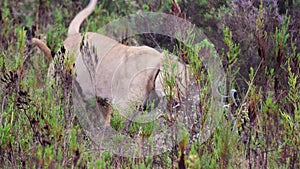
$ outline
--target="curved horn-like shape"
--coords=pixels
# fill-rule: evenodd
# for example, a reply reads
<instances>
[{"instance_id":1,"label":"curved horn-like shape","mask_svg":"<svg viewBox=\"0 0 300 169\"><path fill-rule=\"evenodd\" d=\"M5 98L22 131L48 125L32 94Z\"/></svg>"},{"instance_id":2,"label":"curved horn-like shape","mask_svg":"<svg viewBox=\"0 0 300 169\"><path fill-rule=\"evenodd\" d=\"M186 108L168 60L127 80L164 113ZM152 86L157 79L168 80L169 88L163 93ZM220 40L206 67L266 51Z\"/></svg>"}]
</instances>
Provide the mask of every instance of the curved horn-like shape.
<instances>
[{"instance_id":1,"label":"curved horn-like shape","mask_svg":"<svg viewBox=\"0 0 300 169\"><path fill-rule=\"evenodd\" d=\"M79 30L82 23L93 11L97 3L97 0L90 0L90 1L87 7L85 8L77 14L71 22L68 29L68 36L73 35L79 33Z\"/></svg>"},{"instance_id":2,"label":"curved horn-like shape","mask_svg":"<svg viewBox=\"0 0 300 169\"><path fill-rule=\"evenodd\" d=\"M44 54L47 58L50 62L52 60L52 56L51 51L46 44L42 41L36 38L32 38L31 40L32 44L36 45Z\"/></svg>"}]
</instances>

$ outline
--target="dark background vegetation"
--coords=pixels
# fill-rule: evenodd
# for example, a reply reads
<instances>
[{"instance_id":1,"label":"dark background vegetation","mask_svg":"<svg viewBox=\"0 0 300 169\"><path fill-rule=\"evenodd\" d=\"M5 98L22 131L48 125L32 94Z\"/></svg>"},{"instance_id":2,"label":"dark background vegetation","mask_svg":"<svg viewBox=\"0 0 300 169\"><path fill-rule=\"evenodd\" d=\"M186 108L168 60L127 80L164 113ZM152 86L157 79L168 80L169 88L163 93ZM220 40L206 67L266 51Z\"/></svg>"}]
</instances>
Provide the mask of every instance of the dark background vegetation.
<instances>
[{"instance_id":1,"label":"dark background vegetation","mask_svg":"<svg viewBox=\"0 0 300 169\"><path fill-rule=\"evenodd\" d=\"M228 87L238 90L239 104L235 106L230 99L228 112L224 114L224 120L209 139L204 143L200 144L190 131L190 143L175 147L173 151L152 157L133 159L118 156L104 151L100 151L86 135L84 131L78 123L71 107L72 103L70 92L70 65L61 64L63 70L57 74L61 80L57 83L56 87L48 88L44 85L49 64L41 52L28 42L28 37L36 37L44 40L53 52L58 51L67 35L67 29L70 22L76 14L88 4L88 0L71 1L67 0L0 0L0 76L1 80L0 91L0 168L147 168L300 168L300 138L299 134L300 110L300 79L299 75L300 67L300 1L294 0L181 0L175 2L171 0L132 0L100 1L94 12L82 25L82 31L96 31L113 19L140 11L164 12L186 19L200 28L214 45L218 52L228 79ZM158 35L146 34L136 38L140 44L144 44L154 47L157 41L163 47L172 51L174 46L179 44L176 40ZM232 130L233 122L227 118L228 113L233 115L237 130ZM32 31L25 36L22 32L24 25ZM181 48L180 52L184 55L186 48Z\"/></svg>"}]
</instances>

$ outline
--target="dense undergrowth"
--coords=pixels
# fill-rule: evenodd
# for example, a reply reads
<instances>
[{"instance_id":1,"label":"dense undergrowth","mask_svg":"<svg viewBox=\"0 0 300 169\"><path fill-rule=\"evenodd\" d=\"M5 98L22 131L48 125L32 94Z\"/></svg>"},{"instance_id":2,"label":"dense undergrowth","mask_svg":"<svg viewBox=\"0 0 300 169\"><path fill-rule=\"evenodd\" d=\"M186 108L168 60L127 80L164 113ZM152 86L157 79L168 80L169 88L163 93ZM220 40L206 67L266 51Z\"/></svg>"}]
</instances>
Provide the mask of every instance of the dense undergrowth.
<instances>
[{"instance_id":1,"label":"dense undergrowth","mask_svg":"<svg viewBox=\"0 0 300 169\"><path fill-rule=\"evenodd\" d=\"M56 65L56 82L52 86L47 85L46 75L49 64L42 53L29 43L28 37L37 37L45 41L53 52L58 52L67 34L67 27L71 20L88 2L84 1L72 1L26 0L22 2L13 0L0 0L1 11L0 26L0 79L0 168L7 168L184 168L300 168L300 76L300 56L299 11L299 1L293 1L266 0L219 1L203 0L195 1L179 1L175 3L171 1L100 1L94 12L83 24L82 31L97 31L108 22L121 16L134 13L140 10L165 12L189 20L201 28L214 45L218 52L227 78L227 91L235 89L238 96L234 98L228 98L221 121L214 132L204 143L200 143L199 138L193 137L202 130L196 126L196 130L188 131L189 140L184 140L170 151L152 157L136 158L122 157L98 148L89 137L78 121L72 105L72 65L67 57L61 56L60 60ZM187 47L170 38L159 35L146 34L134 38L140 43L155 47L156 41L163 48L173 51L185 61L190 64L199 88L199 111L196 117L206 115L210 102L205 98L209 90L209 84L206 77L207 73L200 58L194 57L194 50ZM24 26L30 27L26 32ZM122 43L127 43L126 38Z\"/></svg>"}]
</instances>

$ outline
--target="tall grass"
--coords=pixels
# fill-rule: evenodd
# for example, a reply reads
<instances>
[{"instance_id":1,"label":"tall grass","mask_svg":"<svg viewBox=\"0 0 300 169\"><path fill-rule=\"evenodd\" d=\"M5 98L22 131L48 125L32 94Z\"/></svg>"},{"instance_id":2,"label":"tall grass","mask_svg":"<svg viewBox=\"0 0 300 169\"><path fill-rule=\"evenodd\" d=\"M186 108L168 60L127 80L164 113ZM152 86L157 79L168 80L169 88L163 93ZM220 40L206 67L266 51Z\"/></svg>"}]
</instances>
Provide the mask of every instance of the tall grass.
<instances>
[{"instance_id":1,"label":"tall grass","mask_svg":"<svg viewBox=\"0 0 300 169\"><path fill-rule=\"evenodd\" d=\"M184 54L188 59L198 93L197 110L195 114L180 111L192 119L187 131L183 131L184 138L171 150L152 157L129 158L116 155L99 148L88 136L88 134L80 124L76 116L72 102L71 80L73 61L62 53L56 63L56 76L54 85L47 85L46 73L49 64L41 53L28 43L26 32L22 27L37 20L44 24L35 31L36 35L46 39L47 44L55 52L59 50L66 35L68 21L84 6L82 2L76 2L82 7L78 8L69 1L63 1L75 8L68 10L67 5L58 7L50 1L40 4L38 10L46 9L52 13L54 17L46 25L48 15L40 14L38 19L30 18L20 20L14 14L14 1L1 0L0 59L0 168L179 168L184 166L188 168L300 168L300 128L300 79L299 75L300 61L299 44L290 37L290 16L286 14L281 25L275 28L273 32L267 32L265 28L267 23L263 14L266 7L261 3L255 23L257 45L261 58L260 64L248 70L242 70L238 62L244 59L241 50L242 46L234 40L233 31L230 27L223 26L223 51L220 55L227 78L227 88L222 91L236 89L239 99L228 97L220 123L210 137L203 143L196 135L202 132L201 124L207 115L211 103L207 97L210 93L209 75L201 59L196 56L201 47L191 49L181 44L178 45L179 55ZM105 1L98 6L93 14L83 26L84 31L96 31L110 19L142 9L157 10L150 4L144 4L140 2L136 4L132 1L117 2ZM151 123L147 124L133 123L128 130L129 134L142 132L144 136L149 136L155 126ZM176 80L165 70L165 78L168 100L179 99L174 96L176 89ZM249 72L249 78L244 78L247 90L240 90L236 79L241 70ZM110 122L114 129L119 130L123 128L122 119L116 111ZM161 4L161 12L165 9L171 10L172 1ZM170 112L174 111L171 104L169 112L165 112L165 118L174 117ZM115 8L119 8L118 13L113 12ZM207 1L201 1L201 5L205 5ZM202 42L206 45L211 45L210 42ZM177 69L172 64L170 69Z\"/></svg>"}]
</instances>

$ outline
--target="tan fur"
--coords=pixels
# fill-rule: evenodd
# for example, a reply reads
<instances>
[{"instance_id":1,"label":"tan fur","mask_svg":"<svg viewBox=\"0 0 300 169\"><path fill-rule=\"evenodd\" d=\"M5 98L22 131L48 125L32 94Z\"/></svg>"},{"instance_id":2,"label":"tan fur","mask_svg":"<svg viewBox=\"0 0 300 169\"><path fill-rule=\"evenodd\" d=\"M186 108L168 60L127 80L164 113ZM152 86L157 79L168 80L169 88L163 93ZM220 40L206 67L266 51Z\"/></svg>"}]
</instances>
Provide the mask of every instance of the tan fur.
<instances>
[{"instance_id":1,"label":"tan fur","mask_svg":"<svg viewBox=\"0 0 300 169\"><path fill-rule=\"evenodd\" d=\"M75 16L75 17L70 24L68 31L68 37L64 42L64 46L68 54L73 55L77 58L75 64L76 74L76 79L82 90L85 99L90 99L96 95L109 100L113 99L113 95L117 94L124 96L121 100L128 103L131 101L137 101L141 102L154 87L155 81L155 77L160 66L162 54L151 48L146 46L136 47L125 46L112 39L97 33L87 32L84 36L78 32L81 24L93 11L97 2L96 0L91 0L88 6ZM96 48L96 54L98 57L99 62L96 68L95 82L92 82L88 71L82 58L83 58L82 54L79 49L83 36L85 40L84 43L88 43L91 51ZM115 72L121 64L130 69L128 73L137 72L146 67L152 67L155 69L148 70L139 75L132 77L121 70L117 75ZM48 49L44 43L34 38L33 41L44 52L46 57L50 60L52 59L50 50ZM49 65L48 73L49 79L53 75L54 69L54 61ZM117 93L113 94L112 83L120 83L115 87L122 89ZM134 65L127 61L133 61L140 58L149 58L145 60L141 60ZM114 76L118 76L115 82L112 81ZM130 86L124 86L126 82L130 83ZM125 91L129 87L129 92ZM127 104L119 103L124 106Z\"/></svg>"},{"instance_id":2,"label":"tan fur","mask_svg":"<svg viewBox=\"0 0 300 169\"><path fill-rule=\"evenodd\" d=\"M48 60L49 61L53 60L52 59L51 51L44 42L36 38L32 38L31 40L32 44L36 45L44 54Z\"/></svg>"},{"instance_id":3,"label":"tan fur","mask_svg":"<svg viewBox=\"0 0 300 169\"><path fill-rule=\"evenodd\" d=\"M87 7L83 10L77 14L71 22L68 29L68 36L69 36L79 33L79 30L82 23L93 11L97 3L97 0L90 0L90 1Z\"/></svg>"},{"instance_id":4,"label":"tan fur","mask_svg":"<svg viewBox=\"0 0 300 169\"><path fill-rule=\"evenodd\" d=\"M120 87L120 91L116 91L119 96L126 96L128 100L139 100L143 98L147 95L148 91L153 89L154 87L155 76L160 67L162 56L162 54L152 48L145 46L136 47L123 45L114 40L102 35L96 33L88 32L86 35L86 43L89 43L90 51L94 50L92 48L96 49L96 54L98 58L98 64L96 68L95 82L92 82L85 64L83 60L84 57L79 50L81 41L83 37L82 35L78 34L68 37L65 41L65 47L71 54L73 51L78 58L75 63L77 75L76 79L83 90L84 95L89 99L95 95L95 92L92 86L96 83L96 95L110 100L113 99L112 86L115 85ZM141 74L133 77L132 73L137 72L137 73L145 68L153 68L153 69L145 71ZM127 87L121 85L127 83L131 83L130 89L137 90L127 93ZM120 85L111 83L115 75L116 82L121 84ZM122 70L118 71L118 69L122 69L127 68L127 72ZM148 85L150 78L152 85Z\"/></svg>"},{"instance_id":5,"label":"tan fur","mask_svg":"<svg viewBox=\"0 0 300 169\"><path fill-rule=\"evenodd\" d=\"M91 14L95 7L97 0L91 0L88 6L79 13L72 21L68 30L68 37L64 42L64 46L68 54L73 54L77 59L75 63L76 73L76 79L86 100L96 96L110 100L117 95L121 108L128 108L130 102L137 102L142 103L148 96L150 91L152 91L156 84L159 97L163 95L162 75L155 79L158 72L162 65L163 54L150 47L144 46L137 47L135 46L126 46L110 38L100 34L91 32L87 32L85 35L79 34L79 29L82 22ZM89 45L91 52L94 48L98 59L98 63L96 69L94 82L92 82L87 69L83 60L84 57L80 51L80 47L83 36L85 40L84 43ZM49 50L39 43L36 43L39 48L45 53L46 57L50 59ZM52 75L54 68L54 63L52 62L48 71L48 76ZM183 68L185 66L178 62L179 68ZM141 72L133 77L132 72ZM131 86L124 86L124 84L128 84L129 82ZM142 71L145 68L153 68Z\"/></svg>"}]
</instances>

